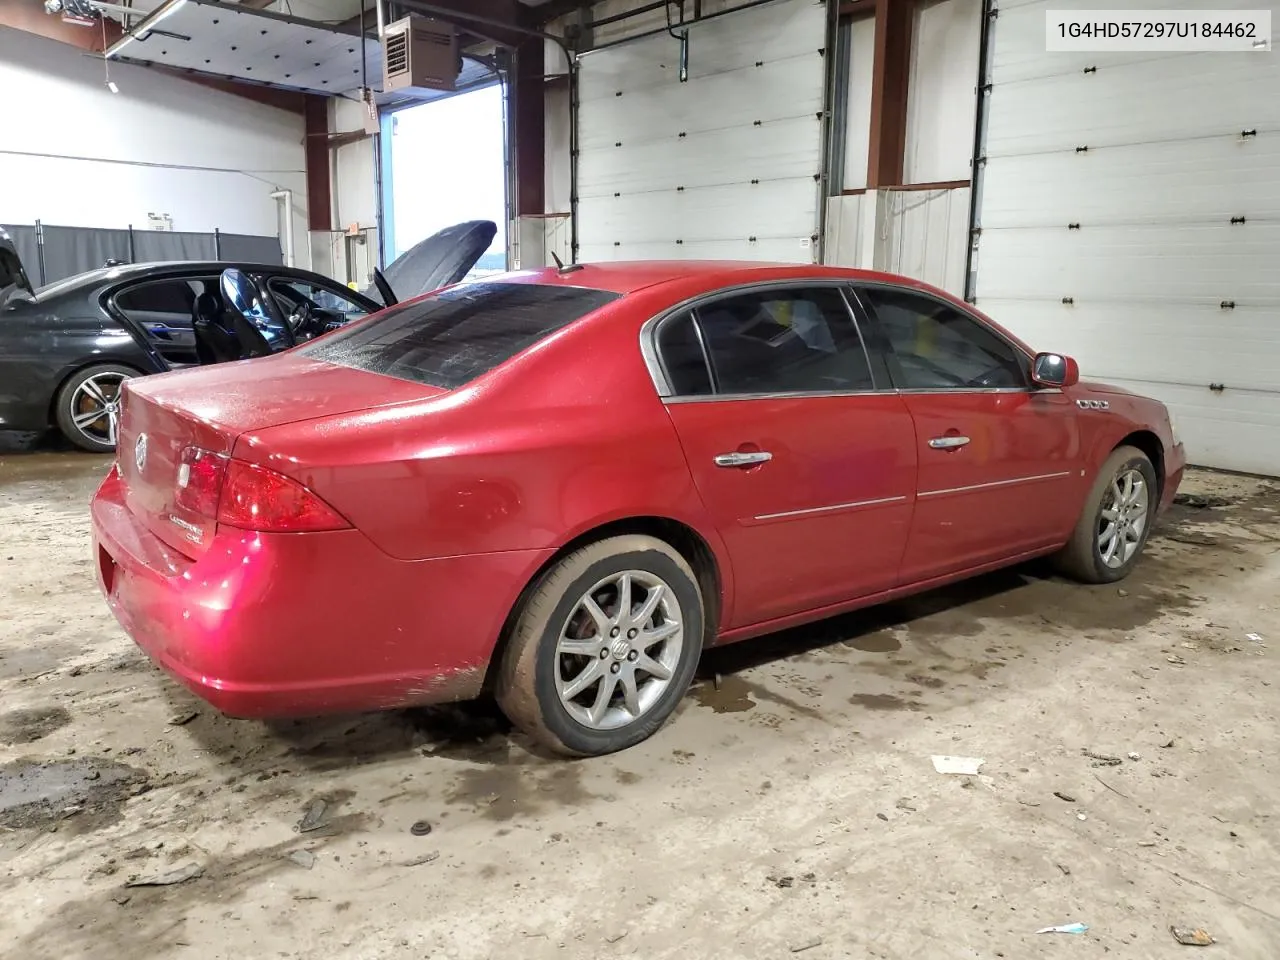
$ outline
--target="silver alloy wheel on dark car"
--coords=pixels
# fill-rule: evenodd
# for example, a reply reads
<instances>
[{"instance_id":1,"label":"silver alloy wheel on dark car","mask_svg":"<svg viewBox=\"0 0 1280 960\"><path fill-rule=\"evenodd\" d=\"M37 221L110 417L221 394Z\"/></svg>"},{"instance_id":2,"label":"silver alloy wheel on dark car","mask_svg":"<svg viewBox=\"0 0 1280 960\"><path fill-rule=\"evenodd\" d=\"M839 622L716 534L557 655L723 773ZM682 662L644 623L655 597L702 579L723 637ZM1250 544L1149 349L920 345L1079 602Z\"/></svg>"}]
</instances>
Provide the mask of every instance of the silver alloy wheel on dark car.
<instances>
[{"instance_id":1,"label":"silver alloy wheel on dark car","mask_svg":"<svg viewBox=\"0 0 1280 960\"><path fill-rule=\"evenodd\" d=\"M122 383L136 375L136 371L122 365L104 364L82 370L67 381L59 392L56 402L56 419L61 432L76 446L94 452L114 452L119 432Z\"/></svg>"}]
</instances>

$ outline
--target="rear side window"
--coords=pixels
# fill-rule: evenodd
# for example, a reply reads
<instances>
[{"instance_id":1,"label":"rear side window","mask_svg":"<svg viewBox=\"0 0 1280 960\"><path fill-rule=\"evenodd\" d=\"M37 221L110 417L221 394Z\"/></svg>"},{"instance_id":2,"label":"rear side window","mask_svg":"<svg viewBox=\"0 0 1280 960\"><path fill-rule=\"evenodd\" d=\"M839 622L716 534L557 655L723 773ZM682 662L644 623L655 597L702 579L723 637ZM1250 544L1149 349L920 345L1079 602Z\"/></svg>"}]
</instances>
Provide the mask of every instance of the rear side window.
<instances>
[{"instance_id":1,"label":"rear side window","mask_svg":"<svg viewBox=\"0 0 1280 960\"><path fill-rule=\"evenodd\" d=\"M713 394L714 390L709 369L700 338L691 313L687 312L664 322L658 329L657 345L669 384L677 396L696 396Z\"/></svg>"},{"instance_id":2,"label":"rear side window","mask_svg":"<svg viewBox=\"0 0 1280 960\"><path fill-rule=\"evenodd\" d=\"M473 283L452 287L421 300L395 307L382 315L299 348L301 354L320 360L447 389L460 387L578 319L619 298L615 293L576 287L510 283Z\"/></svg>"}]
</instances>

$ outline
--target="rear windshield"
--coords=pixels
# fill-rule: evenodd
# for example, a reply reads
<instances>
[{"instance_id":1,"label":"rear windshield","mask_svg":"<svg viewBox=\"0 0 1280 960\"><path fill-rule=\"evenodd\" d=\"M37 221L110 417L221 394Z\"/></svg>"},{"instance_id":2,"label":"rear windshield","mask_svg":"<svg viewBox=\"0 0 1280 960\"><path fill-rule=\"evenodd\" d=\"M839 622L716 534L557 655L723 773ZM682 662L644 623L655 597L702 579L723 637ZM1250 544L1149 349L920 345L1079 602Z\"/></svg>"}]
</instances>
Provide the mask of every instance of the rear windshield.
<instances>
[{"instance_id":1,"label":"rear windshield","mask_svg":"<svg viewBox=\"0 0 1280 960\"><path fill-rule=\"evenodd\" d=\"M617 299L618 294L585 288L515 283L476 282L452 287L421 300L395 307L378 316L299 348L299 352L312 358L446 389L455 389L490 370L563 327Z\"/></svg>"}]
</instances>

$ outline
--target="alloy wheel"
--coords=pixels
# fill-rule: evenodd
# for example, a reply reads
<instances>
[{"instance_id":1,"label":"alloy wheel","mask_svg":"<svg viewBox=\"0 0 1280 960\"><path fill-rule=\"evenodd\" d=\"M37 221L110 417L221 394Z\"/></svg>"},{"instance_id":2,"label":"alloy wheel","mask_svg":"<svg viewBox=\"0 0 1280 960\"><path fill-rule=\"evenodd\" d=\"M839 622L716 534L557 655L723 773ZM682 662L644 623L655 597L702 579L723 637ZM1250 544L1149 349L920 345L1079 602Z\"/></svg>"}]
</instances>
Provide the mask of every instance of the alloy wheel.
<instances>
[{"instance_id":1,"label":"alloy wheel","mask_svg":"<svg viewBox=\"0 0 1280 960\"><path fill-rule=\"evenodd\" d=\"M593 730L611 730L627 725L646 715L661 698L675 676L684 640L682 612L673 589L659 577L647 571L629 570L614 574L596 583L580 597L563 626L556 647L555 686L562 705L577 722Z\"/></svg>"},{"instance_id":2,"label":"alloy wheel","mask_svg":"<svg viewBox=\"0 0 1280 960\"><path fill-rule=\"evenodd\" d=\"M1120 472L1112 482L1105 497L1098 524L1097 547L1103 563L1114 570L1124 567L1140 547L1149 520L1149 494L1148 483L1140 470L1130 467Z\"/></svg>"},{"instance_id":3,"label":"alloy wheel","mask_svg":"<svg viewBox=\"0 0 1280 960\"><path fill-rule=\"evenodd\" d=\"M71 418L74 425L88 440L114 446L117 441L119 425L122 382L130 378L125 374L117 372L103 372L87 378L76 387L71 399Z\"/></svg>"}]
</instances>

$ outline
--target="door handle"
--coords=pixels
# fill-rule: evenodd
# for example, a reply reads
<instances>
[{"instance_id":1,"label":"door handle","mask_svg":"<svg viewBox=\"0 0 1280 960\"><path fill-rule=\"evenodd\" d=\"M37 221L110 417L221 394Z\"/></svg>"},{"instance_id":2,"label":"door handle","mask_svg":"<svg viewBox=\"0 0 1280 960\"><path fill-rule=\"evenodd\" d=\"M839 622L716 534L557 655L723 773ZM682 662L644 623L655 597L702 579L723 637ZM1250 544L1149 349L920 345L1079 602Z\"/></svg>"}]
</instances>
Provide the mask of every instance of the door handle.
<instances>
[{"instance_id":1,"label":"door handle","mask_svg":"<svg viewBox=\"0 0 1280 960\"><path fill-rule=\"evenodd\" d=\"M772 459L772 453L765 451L756 451L752 452L736 452L721 454L714 457L715 464L720 467L733 468L750 466L765 463Z\"/></svg>"},{"instance_id":2,"label":"door handle","mask_svg":"<svg viewBox=\"0 0 1280 960\"><path fill-rule=\"evenodd\" d=\"M943 450L957 449L970 443L970 438L965 436L946 436L934 438L928 441L931 448Z\"/></svg>"}]
</instances>

